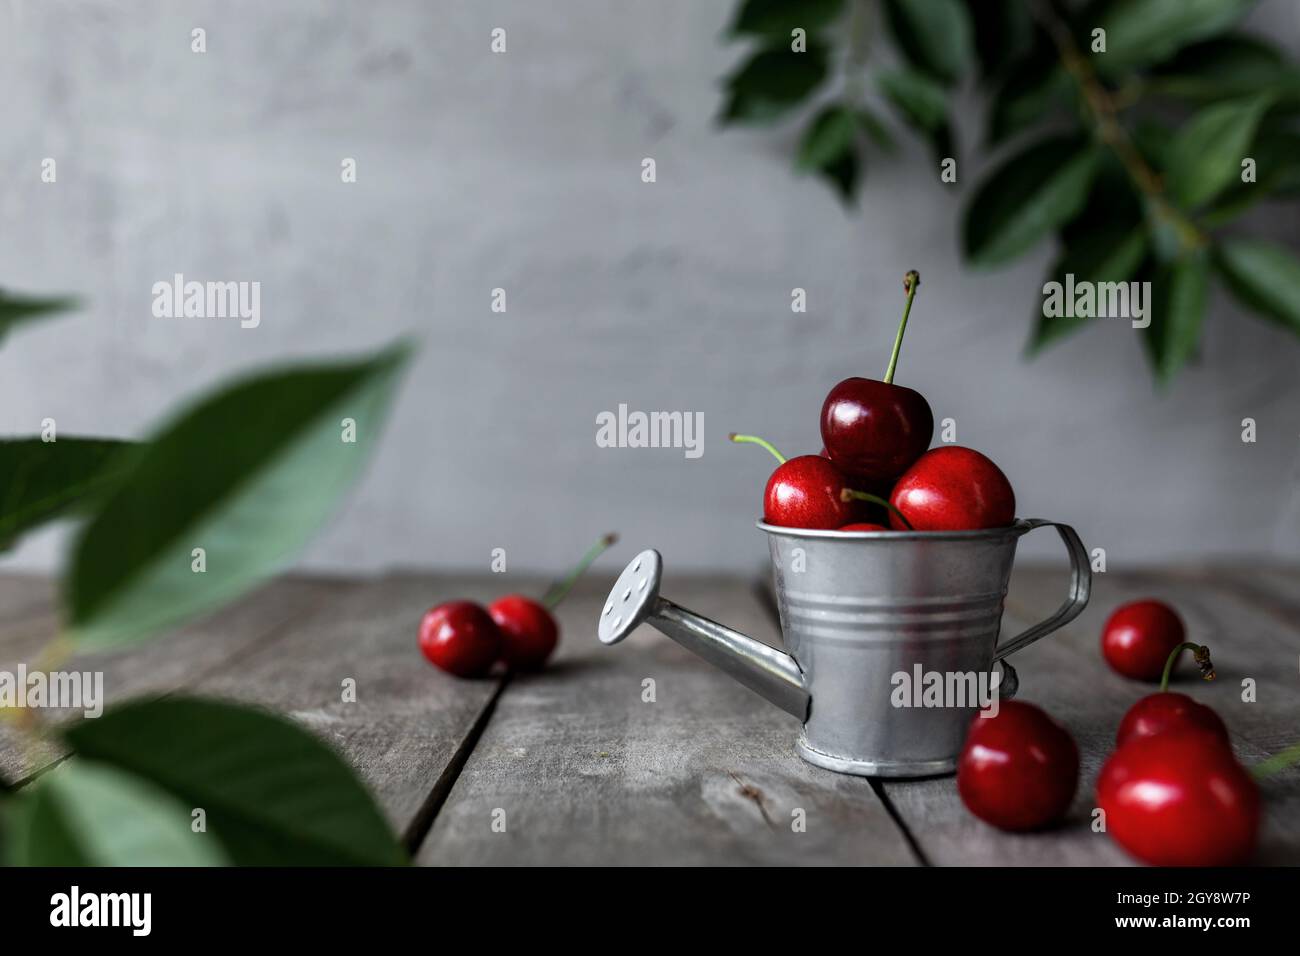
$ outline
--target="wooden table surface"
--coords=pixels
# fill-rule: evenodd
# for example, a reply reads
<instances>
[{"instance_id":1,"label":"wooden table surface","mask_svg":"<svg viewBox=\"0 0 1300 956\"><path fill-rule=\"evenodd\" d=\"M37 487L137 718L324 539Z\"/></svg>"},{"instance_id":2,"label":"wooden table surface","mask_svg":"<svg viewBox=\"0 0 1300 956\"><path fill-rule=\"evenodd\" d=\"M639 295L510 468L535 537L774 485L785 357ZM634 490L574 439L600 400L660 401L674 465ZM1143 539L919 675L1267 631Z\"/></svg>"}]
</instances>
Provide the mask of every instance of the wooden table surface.
<instances>
[{"instance_id":1,"label":"wooden table surface","mask_svg":"<svg viewBox=\"0 0 1300 956\"><path fill-rule=\"evenodd\" d=\"M642 864L1127 865L1130 861L1108 838L1089 829L1093 785L1124 709L1149 688L1125 681L1106 669L1096 648L1102 622L1116 603L1146 595L1171 600L1188 622L1190 639L1211 645L1220 678L1212 684L1199 683L1186 663L1177 686L1216 708L1228 723L1240 758L1250 763L1300 739L1300 569L1223 568L1097 574L1092 604L1075 623L1014 656L1023 698L1044 705L1074 733L1083 755L1082 783L1066 824L1049 832L1014 836L991 829L963 810L952 778L884 782L839 775L806 765L793 752L798 723L646 626L614 649L598 645L593 630L611 577L586 580L561 608L562 646L546 673L512 679L456 680L426 665L415 644L416 623L427 606L456 596L485 600L506 590L540 591L542 582L403 574L365 580L284 577L206 621L122 654L81 658L66 666L103 671L107 701L183 689L258 703L289 714L335 745L357 767L418 862L425 864ZM769 594L759 579L677 577L667 578L664 593L679 603L770 643L780 644ZM47 579L0 575L0 668L31 660L56 627L54 587ZM1266 814L1259 863L1300 863L1300 769L1292 768L1265 784ZM1002 627L1009 634L1050 613L1064 595L1064 570L1019 568L1014 577ZM23 752L4 728L0 733L0 775L19 782L61 756L53 751ZM357 702L341 702L343 680L356 679ZM1256 683L1256 702L1242 701L1243 679ZM642 700L645 680L654 680L655 702ZM797 833L791 824L800 809L807 829Z\"/></svg>"}]
</instances>

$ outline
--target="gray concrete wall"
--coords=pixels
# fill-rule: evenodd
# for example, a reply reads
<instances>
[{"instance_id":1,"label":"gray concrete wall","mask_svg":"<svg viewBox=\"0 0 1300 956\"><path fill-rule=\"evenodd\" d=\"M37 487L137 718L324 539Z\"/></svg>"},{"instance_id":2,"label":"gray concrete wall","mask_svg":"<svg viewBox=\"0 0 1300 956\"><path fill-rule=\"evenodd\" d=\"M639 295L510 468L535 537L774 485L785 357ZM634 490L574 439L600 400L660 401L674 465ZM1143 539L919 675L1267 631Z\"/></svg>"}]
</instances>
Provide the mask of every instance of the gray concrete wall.
<instances>
[{"instance_id":1,"label":"gray concrete wall","mask_svg":"<svg viewBox=\"0 0 1300 956\"><path fill-rule=\"evenodd\" d=\"M598 532L618 528L632 548L659 546L671 567L754 568L766 548L753 526L770 463L759 450L728 445L729 430L759 431L792 454L818 449L817 416L824 391L847 374L882 374L899 312L901 273L915 267L924 275L899 378L927 393L938 418L956 417L959 441L991 454L1016 484L1020 513L1069 520L1117 566L1231 554L1299 556L1300 340L1216 298L1199 360L1163 395L1153 388L1134 334L1124 321L1101 322L1033 363L1021 360L1049 248L1000 273L969 273L960 262L956 225L979 166L963 164L956 194L939 188L924 149L908 139L898 159L873 158L860 210L846 213L822 185L790 174L791 130L717 131L718 78L742 52L719 42L732 2L597 0L481 2L6 2L0 6L0 282L27 290L78 291L89 303L81 314L17 333L0 350L0 431L33 432L51 415L64 433L140 434L177 402L235 371L275 360L359 351L411 332L423 343L379 457L362 485L304 559L307 566L361 570L397 565L485 568L492 547L507 547L512 570L566 565ZM152 317L151 285L180 272L191 278L261 281L262 325ZM596 447L596 415L619 407L704 413L705 454ZM1296 51L1300 6L1274 0L1254 20ZM60 554L59 535L43 534L12 558L20 566L49 566ZM1277 207L1256 222L1294 244L1300 241L1294 210ZM960 112L966 144L981 128L973 98ZM507 28L509 53L489 53L489 32ZM808 289L808 314L790 313L791 288ZM40 183L40 161L57 158L58 184ZM340 183L342 158L357 158L359 182ZM206 28L208 53L190 53L190 30ZM1257 419L1259 442L1240 442L1240 420ZM492 288L507 289L508 313L489 310ZM656 159L658 182L640 182L642 157ZM1045 556L1058 545L1030 540L1027 550Z\"/></svg>"}]
</instances>

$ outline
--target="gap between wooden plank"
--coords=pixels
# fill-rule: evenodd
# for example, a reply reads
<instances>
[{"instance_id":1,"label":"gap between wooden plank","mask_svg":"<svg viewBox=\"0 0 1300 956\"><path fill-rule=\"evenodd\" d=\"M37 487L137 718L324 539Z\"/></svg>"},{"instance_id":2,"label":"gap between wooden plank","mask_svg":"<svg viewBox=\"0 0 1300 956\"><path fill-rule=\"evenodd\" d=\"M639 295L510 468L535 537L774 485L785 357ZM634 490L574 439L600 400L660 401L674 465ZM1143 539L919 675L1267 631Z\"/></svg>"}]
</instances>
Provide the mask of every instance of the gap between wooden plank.
<instances>
[{"instance_id":1,"label":"gap between wooden plank","mask_svg":"<svg viewBox=\"0 0 1300 956\"><path fill-rule=\"evenodd\" d=\"M413 859L424 840L489 722L500 698L510 682L510 675L506 675L499 682L495 691L430 791L426 799L414 816L402 836L402 843L408 853Z\"/></svg>"}]
</instances>

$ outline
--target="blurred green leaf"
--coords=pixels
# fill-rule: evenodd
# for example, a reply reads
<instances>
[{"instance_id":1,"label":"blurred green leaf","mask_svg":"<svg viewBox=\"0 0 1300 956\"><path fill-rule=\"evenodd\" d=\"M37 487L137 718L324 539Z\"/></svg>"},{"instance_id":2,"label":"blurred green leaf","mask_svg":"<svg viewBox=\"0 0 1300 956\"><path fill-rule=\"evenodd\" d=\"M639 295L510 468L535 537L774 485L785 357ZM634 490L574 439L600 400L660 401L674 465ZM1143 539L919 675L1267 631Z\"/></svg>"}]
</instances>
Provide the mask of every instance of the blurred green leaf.
<instances>
[{"instance_id":1,"label":"blurred green leaf","mask_svg":"<svg viewBox=\"0 0 1300 956\"><path fill-rule=\"evenodd\" d=\"M1289 86L1300 86L1300 72L1290 65L1278 47L1254 37L1240 34L1227 34L1184 48L1174 57L1151 72L1145 84L1148 91L1203 103L1248 96L1268 91L1280 94Z\"/></svg>"},{"instance_id":2,"label":"blurred green leaf","mask_svg":"<svg viewBox=\"0 0 1300 956\"><path fill-rule=\"evenodd\" d=\"M1148 247L1145 229L1142 225L1128 225L1117 223L1108 228L1089 233L1068 246L1048 271L1044 284L1054 281L1066 286L1067 276L1072 275L1075 286L1085 281L1093 284L1127 282L1134 278L1146 255ZM1036 354L1094 319L1071 314L1044 315L1045 306L1039 310L1028 350L1030 355ZM1064 313L1076 311L1066 308ZM1104 290L1098 289L1099 298Z\"/></svg>"},{"instance_id":3,"label":"blurred green leaf","mask_svg":"<svg viewBox=\"0 0 1300 956\"><path fill-rule=\"evenodd\" d=\"M1259 129L1248 155L1256 161L1256 181L1243 183L1239 177L1231 182L1202 218L1206 226L1212 228L1230 221L1240 215L1252 206L1270 197L1293 198L1300 196L1300 132L1278 128L1271 123Z\"/></svg>"},{"instance_id":4,"label":"blurred green leaf","mask_svg":"<svg viewBox=\"0 0 1300 956\"><path fill-rule=\"evenodd\" d=\"M1153 169L1163 169L1168 165L1172 146L1175 136L1175 131L1165 123L1150 117L1139 117L1129 130L1130 138L1142 156Z\"/></svg>"},{"instance_id":5,"label":"blurred green leaf","mask_svg":"<svg viewBox=\"0 0 1300 956\"><path fill-rule=\"evenodd\" d=\"M1244 238L1224 239L1215 249L1215 264L1236 298L1253 311L1300 334L1300 262L1287 248L1263 240Z\"/></svg>"},{"instance_id":6,"label":"blurred green leaf","mask_svg":"<svg viewBox=\"0 0 1300 956\"><path fill-rule=\"evenodd\" d=\"M183 413L146 446L77 541L65 585L65 602L70 615L70 638L84 647L107 647L144 638L239 597L286 562L317 529L358 474L374 447L408 349L399 347L360 363L301 367L262 374L222 389ZM206 550L206 572L191 571L193 548ZM342 441L344 418L355 420L355 443Z\"/></svg>"},{"instance_id":7,"label":"blurred green leaf","mask_svg":"<svg viewBox=\"0 0 1300 956\"><path fill-rule=\"evenodd\" d=\"M961 0L885 0L886 19L898 47L913 66L947 83L956 82L972 59L972 28L967 8Z\"/></svg>"},{"instance_id":8,"label":"blurred green leaf","mask_svg":"<svg viewBox=\"0 0 1300 956\"><path fill-rule=\"evenodd\" d=\"M988 143L996 145L1033 126L1048 116L1054 106L1067 102L1074 89L1067 73L1053 60L1042 58L1022 62L1009 73L993 95L989 116Z\"/></svg>"},{"instance_id":9,"label":"blurred green leaf","mask_svg":"<svg viewBox=\"0 0 1300 956\"><path fill-rule=\"evenodd\" d=\"M1241 163L1248 153L1259 123L1270 103L1270 97L1266 95L1214 104L1199 111L1179 129L1169 148L1166 187L1174 201L1186 208L1198 207L1210 201L1235 179L1240 181Z\"/></svg>"},{"instance_id":10,"label":"blurred green leaf","mask_svg":"<svg viewBox=\"0 0 1300 956\"><path fill-rule=\"evenodd\" d=\"M11 865L28 866L218 866L228 862L220 846L211 834L193 832L190 806L145 780L117 768L73 757L54 768L23 789L5 806L6 832L6 854Z\"/></svg>"},{"instance_id":11,"label":"blurred green leaf","mask_svg":"<svg viewBox=\"0 0 1300 956\"><path fill-rule=\"evenodd\" d=\"M984 80L999 74L1012 64L1027 56L1034 47L1036 35L1029 3L1024 0L966 0L968 14L972 23L975 46Z\"/></svg>"},{"instance_id":12,"label":"blurred green leaf","mask_svg":"<svg viewBox=\"0 0 1300 956\"><path fill-rule=\"evenodd\" d=\"M21 439L0 439L0 550L12 546L22 534L46 522L60 517L89 500L99 497L114 485L126 467L126 460L122 453L131 443L102 439L65 437L50 443L37 438Z\"/></svg>"},{"instance_id":13,"label":"blurred green leaf","mask_svg":"<svg viewBox=\"0 0 1300 956\"><path fill-rule=\"evenodd\" d=\"M349 767L318 738L282 717L230 703L177 695L159 700L132 702L106 711L100 718L78 722L63 733L76 753L128 771L173 795L185 806L205 808L208 829L236 865L318 866L323 865L402 865L407 857L371 796Z\"/></svg>"},{"instance_id":14,"label":"blurred green leaf","mask_svg":"<svg viewBox=\"0 0 1300 956\"><path fill-rule=\"evenodd\" d=\"M896 151L897 145L888 129L876 114L863 106L857 110L857 116L860 126L877 146L889 154Z\"/></svg>"},{"instance_id":15,"label":"blurred green leaf","mask_svg":"<svg viewBox=\"0 0 1300 956\"><path fill-rule=\"evenodd\" d=\"M947 114L947 92L944 87L923 73L905 68L880 72L875 79L882 94L910 125L927 138L934 156L938 161L954 155L955 151Z\"/></svg>"},{"instance_id":16,"label":"blurred green leaf","mask_svg":"<svg viewBox=\"0 0 1300 956\"><path fill-rule=\"evenodd\" d=\"M723 123L762 123L776 120L796 107L826 79L828 67L827 52L822 46L810 43L806 52L798 53L791 51L787 44L767 48L754 53L726 80L727 99L719 120Z\"/></svg>"},{"instance_id":17,"label":"blurred green leaf","mask_svg":"<svg viewBox=\"0 0 1300 956\"><path fill-rule=\"evenodd\" d=\"M980 184L966 212L963 234L966 259L974 266L985 267L1003 264L1019 256L1053 231L1072 219L1082 207L1099 164L1098 149L1075 137L1054 137L1034 144L1008 159Z\"/></svg>"},{"instance_id":18,"label":"blurred green leaf","mask_svg":"<svg viewBox=\"0 0 1300 956\"><path fill-rule=\"evenodd\" d=\"M732 36L754 35L789 41L794 28L803 28L809 36L831 24L842 15L847 0L746 0L740 6L729 31Z\"/></svg>"},{"instance_id":19,"label":"blurred green leaf","mask_svg":"<svg viewBox=\"0 0 1300 956\"><path fill-rule=\"evenodd\" d=\"M1199 342L1208 293L1208 270L1204 254L1189 254L1181 259L1158 268L1153 276L1149 303L1151 324L1140 333L1158 382L1163 385L1169 383L1194 353Z\"/></svg>"},{"instance_id":20,"label":"blurred green leaf","mask_svg":"<svg viewBox=\"0 0 1300 956\"><path fill-rule=\"evenodd\" d=\"M20 323L46 317L76 308L79 303L75 298L66 296L50 297L36 297L16 295L0 290L0 343L4 340L10 329Z\"/></svg>"},{"instance_id":21,"label":"blurred green leaf","mask_svg":"<svg viewBox=\"0 0 1300 956\"><path fill-rule=\"evenodd\" d=\"M1083 24L1088 33L1096 25L1106 31L1106 53L1093 55L1094 64L1103 74L1114 75L1125 70L1159 62L1185 46L1226 30L1239 20L1254 4L1255 0L1112 0L1103 9L1096 23Z\"/></svg>"},{"instance_id":22,"label":"blurred green leaf","mask_svg":"<svg viewBox=\"0 0 1300 956\"><path fill-rule=\"evenodd\" d=\"M800 142L796 161L798 168L807 171L815 170L837 160L852 149L857 130L857 120L853 109L839 105L832 105L825 108L813 119Z\"/></svg>"},{"instance_id":23,"label":"blurred green leaf","mask_svg":"<svg viewBox=\"0 0 1300 956\"><path fill-rule=\"evenodd\" d=\"M816 172L829 181L845 203L851 202L855 195L859 173L859 160L855 146L859 122L856 111L848 106L834 105L825 108L811 122L800 143L796 163L801 170Z\"/></svg>"}]
</instances>

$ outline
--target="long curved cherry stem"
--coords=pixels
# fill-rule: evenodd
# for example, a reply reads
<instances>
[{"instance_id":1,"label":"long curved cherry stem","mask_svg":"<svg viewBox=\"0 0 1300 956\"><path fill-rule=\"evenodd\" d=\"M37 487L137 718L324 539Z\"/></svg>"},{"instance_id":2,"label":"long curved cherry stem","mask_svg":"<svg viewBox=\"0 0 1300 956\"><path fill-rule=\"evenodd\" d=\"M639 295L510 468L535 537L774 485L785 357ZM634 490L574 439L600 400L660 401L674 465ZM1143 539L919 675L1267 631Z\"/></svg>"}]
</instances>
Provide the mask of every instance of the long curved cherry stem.
<instances>
[{"instance_id":1,"label":"long curved cherry stem","mask_svg":"<svg viewBox=\"0 0 1300 956\"><path fill-rule=\"evenodd\" d=\"M898 328L888 367L883 380L887 384L892 384L913 300L920 281L918 272L912 270L905 275L904 284L906 299L902 319Z\"/></svg>"},{"instance_id":2,"label":"long curved cherry stem","mask_svg":"<svg viewBox=\"0 0 1300 956\"><path fill-rule=\"evenodd\" d=\"M730 433L728 437L730 441L737 443L751 443L756 444L764 448L772 454L781 464L785 464L787 460L772 444L760 437L734 433Z\"/></svg>"},{"instance_id":3,"label":"long curved cherry stem","mask_svg":"<svg viewBox=\"0 0 1300 956\"><path fill-rule=\"evenodd\" d=\"M1210 658L1210 651L1208 647L1189 642L1184 642L1175 647L1168 656L1160 685L1160 692L1167 692L1173 669L1182 650L1192 650L1195 661L1200 668L1202 679L1207 680L1213 680L1216 676L1213 664Z\"/></svg>"},{"instance_id":4,"label":"long curved cherry stem","mask_svg":"<svg viewBox=\"0 0 1300 956\"><path fill-rule=\"evenodd\" d=\"M543 597L542 602L551 611L562 602L582 575L599 556L617 541L617 534L611 533L605 535L592 546L568 575L553 582Z\"/></svg>"},{"instance_id":5,"label":"long curved cherry stem","mask_svg":"<svg viewBox=\"0 0 1300 956\"><path fill-rule=\"evenodd\" d=\"M841 490L841 500L845 502L852 500L866 501L883 507L899 518L910 532L915 530L912 524L902 512L885 499L869 493L846 487Z\"/></svg>"},{"instance_id":6,"label":"long curved cherry stem","mask_svg":"<svg viewBox=\"0 0 1300 956\"><path fill-rule=\"evenodd\" d=\"M1264 779L1300 761L1300 743L1297 743L1249 768L1252 774L1256 779Z\"/></svg>"}]
</instances>

